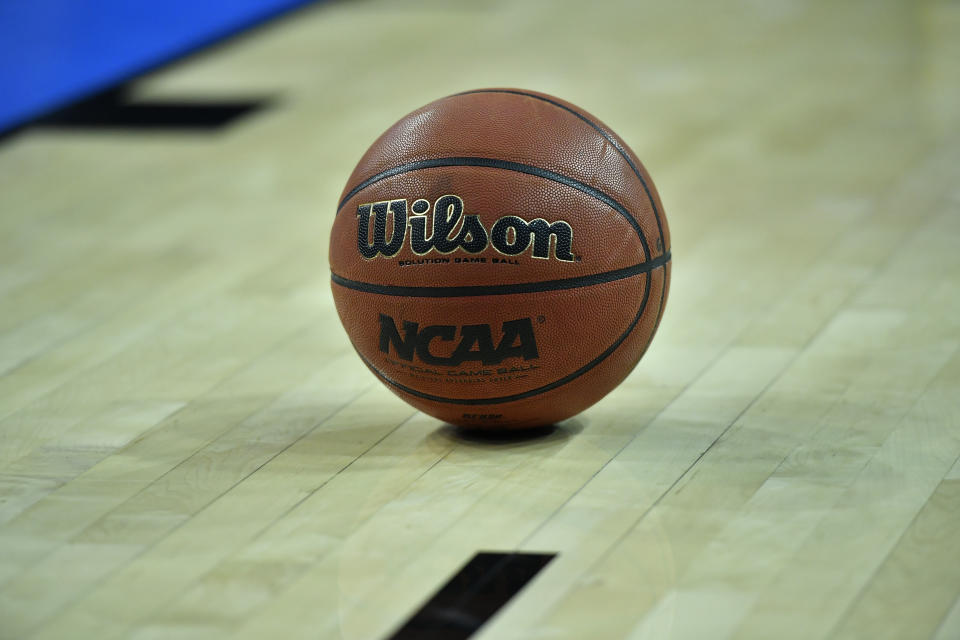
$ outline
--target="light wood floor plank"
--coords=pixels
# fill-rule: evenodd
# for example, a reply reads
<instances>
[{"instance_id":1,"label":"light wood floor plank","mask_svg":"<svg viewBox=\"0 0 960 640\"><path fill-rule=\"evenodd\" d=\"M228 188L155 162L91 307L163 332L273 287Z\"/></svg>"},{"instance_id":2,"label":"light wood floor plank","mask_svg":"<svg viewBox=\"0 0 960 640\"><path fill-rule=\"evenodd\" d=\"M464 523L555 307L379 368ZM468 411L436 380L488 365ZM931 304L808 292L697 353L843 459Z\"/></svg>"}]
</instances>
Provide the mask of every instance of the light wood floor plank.
<instances>
[{"instance_id":1,"label":"light wood floor plank","mask_svg":"<svg viewBox=\"0 0 960 640\"><path fill-rule=\"evenodd\" d=\"M960 557L959 536L955 535L954 527L960 518L960 481L943 480L899 540L896 546L849 611L834 634L838 638L892 638L931 637L960 595L960 579L958 563L944 562L944 558Z\"/></svg>"},{"instance_id":2,"label":"light wood floor plank","mask_svg":"<svg viewBox=\"0 0 960 640\"><path fill-rule=\"evenodd\" d=\"M318 344L316 334L300 332L300 339L286 340L256 363L243 367L233 375L155 426L147 433L100 461L0 528L0 536L8 547L18 549L7 558L12 567L25 567L37 559L36 553L50 552L50 546L62 543L144 488L154 482L204 446L252 416L318 370L315 354L323 352L322 343Z\"/></svg>"},{"instance_id":3,"label":"light wood floor plank","mask_svg":"<svg viewBox=\"0 0 960 640\"><path fill-rule=\"evenodd\" d=\"M117 335L118 323L108 322L91 336L75 339L67 350L45 354L36 367L45 373L52 366L64 371L65 359L74 354L94 354L97 358L126 346L112 357L105 358L92 367L86 369L83 362L72 363L82 371L29 407L1 422L8 436L4 450L7 466L0 475L23 479L44 466L43 457L64 457L63 449L77 449L78 457L97 456L96 448L125 445L137 432L129 433L118 441L101 437L107 422L125 418L127 406L180 405L188 395L173 388L160 389L156 379L175 367L186 368L198 378L177 381L190 390L191 380L199 380L201 384L215 384L220 376L243 365L235 357L238 353L234 343L237 329L249 330L239 322L242 313L259 313L271 331L283 332L279 322L273 322L264 310L275 312L275 303L265 300L223 313L232 303L230 297L220 297L215 304L205 303L172 320L161 314L165 321L152 333L146 330L152 322L143 322L137 331L127 336ZM99 405L94 404L88 416L79 420L77 414L64 412L60 407L92 387L117 386L115 378L119 375L127 395L122 403L111 399ZM212 354L231 352L234 358L219 360L221 369L211 369L208 363L219 361ZM155 308L136 311L136 317L157 312ZM280 335L264 335L268 341L283 339ZM220 326L226 317L232 318L232 326ZM263 346L245 339L250 348L257 349ZM18 375L19 380L34 380L32 375ZM283 318L298 318L297 314L288 311ZM122 318L129 328L130 316ZM116 427L127 430L130 424ZM50 423L44 428L38 427L45 422ZM41 376L48 381L52 376Z\"/></svg>"},{"instance_id":4,"label":"light wood floor plank","mask_svg":"<svg viewBox=\"0 0 960 640\"><path fill-rule=\"evenodd\" d=\"M348 398L332 396L325 404L317 404L316 388L330 388L329 374L318 373L300 389L295 389L190 454L118 505L113 505L107 513L71 536L69 541L5 586L0 593L0 600L9 614L25 630L90 590L96 595L96 585L120 567L133 571L137 568L135 559L205 508L242 478L252 473L289 444L289 439L310 428L326 414L336 411ZM31 617L21 620L25 611L16 604L60 571L60 567L77 562L80 558L95 562L98 572L90 575L77 574L72 581L60 581L55 592L50 589L45 600L49 609L30 608ZM78 514L83 520L90 516L90 505L82 504ZM139 471L135 456L132 471ZM150 449L156 451L156 442Z\"/></svg>"}]
</instances>

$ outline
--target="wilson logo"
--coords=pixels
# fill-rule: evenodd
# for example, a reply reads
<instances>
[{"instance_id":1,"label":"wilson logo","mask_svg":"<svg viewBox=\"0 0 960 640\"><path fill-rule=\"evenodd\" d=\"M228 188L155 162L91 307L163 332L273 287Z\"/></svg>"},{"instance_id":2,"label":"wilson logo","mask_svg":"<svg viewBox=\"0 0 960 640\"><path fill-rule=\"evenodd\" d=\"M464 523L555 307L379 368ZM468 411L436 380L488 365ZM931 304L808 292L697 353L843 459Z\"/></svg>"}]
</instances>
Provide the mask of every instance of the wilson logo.
<instances>
[{"instance_id":1,"label":"wilson logo","mask_svg":"<svg viewBox=\"0 0 960 640\"><path fill-rule=\"evenodd\" d=\"M393 257L401 250L408 237L411 251L419 256L434 251L445 255L460 250L473 254L480 253L490 246L500 253L509 256L515 256L530 250L532 257L543 259L555 258L562 261L575 261L572 251L573 229L566 221L549 222L541 217L530 221L511 215L500 217L488 231L476 215L465 214L463 200L455 195L446 195L437 199L431 207L427 199L416 199L409 208L406 199L401 199L363 204L357 210L358 230L357 237L359 253L365 258L372 259L378 256Z\"/></svg>"},{"instance_id":2,"label":"wilson logo","mask_svg":"<svg viewBox=\"0 0 960 640\"><path fill-rule=\"evenodd\" d=\"M539 357L531 319L525 318L507 321L502 324L498 343L494 345L492 331L489 324L464 325L458 329L455 325L432 325L421 328L417 322L403 321L403 334L402 338L393 317L380 313L379 350L388 355L392 346L398 358L412 362L415 356L425 364L455 366L472 360L487 365L496 365L508 358L518 357L528 361Z\"/></svg>"}]
</instances>

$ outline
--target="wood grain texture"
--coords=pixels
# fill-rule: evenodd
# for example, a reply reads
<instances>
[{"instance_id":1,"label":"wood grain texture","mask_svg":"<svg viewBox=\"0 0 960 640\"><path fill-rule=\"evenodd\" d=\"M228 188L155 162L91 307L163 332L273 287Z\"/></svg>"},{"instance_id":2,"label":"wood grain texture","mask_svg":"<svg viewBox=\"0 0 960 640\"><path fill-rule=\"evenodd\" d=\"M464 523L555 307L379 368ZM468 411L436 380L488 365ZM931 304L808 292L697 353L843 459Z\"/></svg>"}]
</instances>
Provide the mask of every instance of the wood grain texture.
<instances>
[{"instance_id":1,"label":"wood grain texture","mask_svg":"<svg viewBox=\"0 0 960 640\"><path fill-rule=\"evenodd\" d=\"M945 0L861 2L450 2L372 0L324 4L161 72L137 85L143 97L277 95L276 107L214 135L27 130L0 145L0 638L375 638L387 636L478 550L556 552L558 557L475 636L486 640L551 638L893 638L954 640L960 633L960 343L960 6ZM639 367L601 403L533 439L470 437L409 408L370 376L348 343L331 302L326 249L338 195L360 154L395 119L436 97L482 86L519 86L560 96L596 114L627 140L653 175L669 216L674 257L670 299L660 330Z\"/></svg>"}]
</instances>

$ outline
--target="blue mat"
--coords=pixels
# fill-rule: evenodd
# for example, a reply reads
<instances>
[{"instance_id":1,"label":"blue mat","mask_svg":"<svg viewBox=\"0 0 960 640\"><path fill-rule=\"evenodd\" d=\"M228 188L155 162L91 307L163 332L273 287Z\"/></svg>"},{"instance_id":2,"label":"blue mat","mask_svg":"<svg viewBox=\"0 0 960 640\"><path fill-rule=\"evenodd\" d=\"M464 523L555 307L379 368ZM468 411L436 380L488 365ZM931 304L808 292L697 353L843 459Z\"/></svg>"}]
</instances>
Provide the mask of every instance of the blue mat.
<instances>
[{"instance_id":1,"label":"blue mat","mask_svg":"<svg viewBox=\"0 0 960 640\"><path fill-rule=\"evenodd\" d=\"M0 0L0 133L74 101L84 98L311 1L306 0L155 0Z\"/></svg>"}]
</instances>

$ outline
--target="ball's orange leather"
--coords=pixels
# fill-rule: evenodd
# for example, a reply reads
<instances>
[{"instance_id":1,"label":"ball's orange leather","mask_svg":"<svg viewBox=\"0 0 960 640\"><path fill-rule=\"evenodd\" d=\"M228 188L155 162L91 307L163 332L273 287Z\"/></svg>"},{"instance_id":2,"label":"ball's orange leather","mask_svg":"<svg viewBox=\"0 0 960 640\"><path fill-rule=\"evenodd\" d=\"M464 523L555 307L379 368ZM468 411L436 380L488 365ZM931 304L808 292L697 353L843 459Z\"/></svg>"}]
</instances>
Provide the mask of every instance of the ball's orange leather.
<instances>
[{"instance_id":1,"label":"ball's orange leather","mask_svg":"<svg viewBox=\"0 0 960 640\"><path fill-rule=\"evenodd\" d=\"M384 133L363 156L344 188L331 235L330 258L335 305L353 344L367 365L394 391L417 408L450 423L472 427L525 427L549 424L574 415L600 399L624 379L645 352L661 318L670 280L670 235L659 197L647 172L627 145L595 117L556 97L517 89L487 89L442 98L408 115ZM431 223L446 214L454 221L445 239L430 244ZM475 233L465 234L466 216L473 216Z\"/></svg>"}]
</instances>

